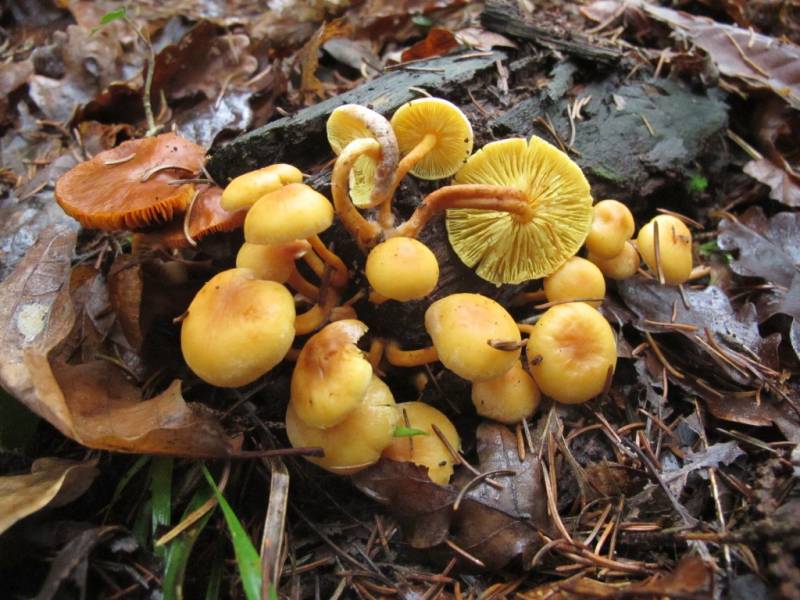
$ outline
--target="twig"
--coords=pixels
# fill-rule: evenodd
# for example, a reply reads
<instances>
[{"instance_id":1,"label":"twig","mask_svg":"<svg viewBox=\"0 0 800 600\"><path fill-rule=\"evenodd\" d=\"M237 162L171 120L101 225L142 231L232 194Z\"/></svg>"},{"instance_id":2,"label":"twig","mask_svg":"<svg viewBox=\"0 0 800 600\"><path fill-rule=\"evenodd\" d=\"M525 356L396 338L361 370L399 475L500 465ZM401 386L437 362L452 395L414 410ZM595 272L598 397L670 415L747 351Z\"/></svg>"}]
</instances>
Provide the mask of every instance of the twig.
<instances>
[{"instance_id":1,"label":"twig","mask_svg":"<svg viewBox=\"0 0 800 600\"><path fill-rule=\"evenodd\" d=\"M504 470L502 469L479 474L472 479L465 485L462 488L459 492L452 507L453 511L458 511L461 503L468 491L478 483L483 480L493 475L516 476L518 472L511 470Z\"/></svg>"}]
</instances>

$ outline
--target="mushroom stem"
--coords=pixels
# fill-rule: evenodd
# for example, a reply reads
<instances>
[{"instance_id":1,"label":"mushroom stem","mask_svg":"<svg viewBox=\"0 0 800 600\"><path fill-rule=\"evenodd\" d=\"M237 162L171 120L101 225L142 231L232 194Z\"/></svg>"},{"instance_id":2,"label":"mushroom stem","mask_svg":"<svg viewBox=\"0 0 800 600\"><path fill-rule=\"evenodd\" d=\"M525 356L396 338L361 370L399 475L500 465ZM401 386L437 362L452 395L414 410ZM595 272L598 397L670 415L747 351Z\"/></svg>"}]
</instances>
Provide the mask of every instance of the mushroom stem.
<instances>
[{"instance_id":1,"label":"mushroom stem","mask_svg":"<svg viewBox=\"0 0 800 600\"><path fill-rule=\"evenodd\" d=\"M295 335L304 335L313 332L327 322L334 307L336 307L340 299L339 294L329 289L321 303L317 303L305 312L296 316L295 321Z\"/></svg>"},{"instance_id":2,"label":"mushroom stem","mask_svg":"<svg viewBox=\"0 0 800 600\"><path fill-rule=\"evenodd\" d=\"M368 362L372 365L374 371L378 370L385 351L386 345L385 341L380 338L374 338L371 342L367 357Z\"/></svg>"},{"instance_id":3,"label":"mushroom stem","mask_svg":"<svg viewBox=\"0 0 800 600\"><path fill-rule=\"evenodd\" d=\"M401 350L396 343L391 342L386 345L384 355L387 361L394 366L409 367L421 366L439 360L437 350L432 346L416 350Z\"/></svg>"},{"instance_id":4,"label":"mushroom stem","mask_svg":"<svg viewBox=\"0 0 800 600\"><path fill-rule=\"evenodd\" d=\"M315 302L319 300L319 288L311 283L295 269L290 275L286 282L286 283L298 293Z\"/></svg>"},{"instance_id":5,"label":"mushroom stem","mask_svg":"<svg viewBox=\"0 0 800 600\"><path fill-rule=\"evenodd\" d=\"M381 228L377 224L367 221L359 212L349 199L348 191L349 183L349 174L356 160L363 155L370 155L373 159L378 160L380 156L381 146L377 140L368 138L359 138L349 143L336 160L333 171L331 185L334 207L343 225L362 249L368 247L376 241L381 232Z\"/></svg>"},{"instance_id":6,"label":"mushroom stem","mask_svg":"<svg viewBox=\"0 0 800 600\"><path fill-rule=\"evenodd\" d=\"M332 285L338 288L342 287L347 283L350 274L345 264L338 255L331 251L317 235L306 239L311 245L312 249L322 260L326 264L331 267L334 271L331 281Z\"/></svg>"},{"instance_id":7,"label":"mushroom stem","mask_svg":"<svg viewBox=\"0 0 800 600\"><path fill-rule=\"evenodd\" d=\"M325 264L316 253L312 252L307 252L303 257L303 259L309 267L314 273L316 275L321 278L324 276L326 268Z\"/></svg>"},{"instance_id":8,"label":"mushroom stem","mask_svg":"<svg viewBox=\"0 0 800 600\"><path fill-rule=\"evenodd\" d=\"M396 170L393 183L387 198L380 206L378 220L380 224L385 230L390 229L394 226L394 218L391 207L392 203L392 199L396 190L403 178L414 165L436 146L437 138L434 134L427 133L422 139L406 156L401 159Z\"/></svg>"},{"instance_id":9,"label":"mushroom stem","mask_svg":"<svg viewBox=\"0 0 800 600\"><path fill-rule=\"evenodd\" d=\"M471 209L495 211L504 211L516 216L523 223L529 222L534 218L534 213L528 201L524 192L515 188L490 185L472 184L446 186L433 192L426 197L407 221L398 227L392 232L392 236L400 236L415 237L434 215L448 209Z\"/></svg>"}]
</instances>

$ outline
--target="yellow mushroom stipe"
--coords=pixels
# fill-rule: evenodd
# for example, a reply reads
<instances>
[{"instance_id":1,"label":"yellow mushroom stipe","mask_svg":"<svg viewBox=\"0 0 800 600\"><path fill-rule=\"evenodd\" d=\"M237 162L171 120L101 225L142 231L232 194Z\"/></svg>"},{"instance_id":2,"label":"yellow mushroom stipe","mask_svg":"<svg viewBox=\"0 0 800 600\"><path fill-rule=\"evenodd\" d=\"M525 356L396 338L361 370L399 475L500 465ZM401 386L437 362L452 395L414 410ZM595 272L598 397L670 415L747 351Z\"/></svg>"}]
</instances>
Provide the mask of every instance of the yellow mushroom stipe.
<instances>
[{"instance_id":1,"label":"yellow mushroom stipe","mask_svg":"<svg viewBox=\"0 0 800 600\"><path fill-rule=\"evenodd\" d=\"M658 223L660 265L666 284L679 284L688 280L692 270L692 234L682 220L670 215L659 215L640 229L637 240L640 255L653 273L657 276L657 265L655 247L655 232L654 223Z\"/></svg>"},{"instance_id":2,"label":"yellow mushroom stipe","mask_svg":"<svg viewBox=\"0 0 800 600\"><path fill-rule=\"evenodd\" d=\"M241 246L236 258L236 268L248 268L260 279L275 281L279 283L285 283L295 270L295 260L302 257L310 248L310 244L303 239L285 244L254 244L246 242Z\"/></svg>"},{"instance_id":3,"label":"yellow mushroom stipe","mask_svg":"<svg viewBox=\"0 0 800 600\"><path fill-rule=\"evenodd\" d=\"M322 447L325 453L325 457L306 457L312 462L327 470L344 475L354 473L376 462L385 448L392 443L394 431L399 422L399 414L392 394L388 386L373 374L361 403L352 410L343 421L332 427L325 429L313 427L303 422L298 416L291 402L286 413L286 425L288 438L293 447Z\"/></svg>"},{"instance_id":4,"label":"yellow mushroom stipe","mask_svg":"<svg viewBox=\"0 0 800 600\"><path fill-rule=\"evenodd\" d=\"M513 367L505 373L493 379L472 384L471 398L477 413L482 416L506 424L514 424L531 416L539 406L541 399L541 392L533 379L518 360Z\"/></svg>"},{"instance_id":5,"label":"yellow mushroom stipe","mask_svg":"<svg viewBox=\"0 0 800 600\"><path fill-rule=\"evenodd\" d=\"M639 253L631 242L627 241L618 255L611 258L604 258L594 255L590 252L587 259L595 264L606 277L616 280L623 280L635 275L639 267L640 261Z\"/></svg>"},{"instance_id":6,"label":"yellow mushroom stipe","mask_svg":"<svg viewBox=\"0 0 800 600\"><path fill-rule=\"evenodd\" d=\"M225 210L232 211L251 207L260 198L264 195L274 191L287 184L302 182L303 177L302 172L292 165L279 163L246 173L233 179L223 191L221 199L221 205Z\"/></svg>"},{"instance_id":7,"label":"yellow mushroom stipe","mask_svg":"<svg viewBox=\"0 0 800 600\"><path fill-rule=\"evenodd\" d=\"M428 477L435 483L446 486L452 476L453 472L454 457L433 429L433 424L439 429L454 449L460 450L460 441L454 425L443 413L423 402L407 402L396 405L399 415L399 425L423 431L427 434L410 437L395 437L387 448L383 452L383 456L395 461L410 462L428 468Z\"/></svg>"},{"instance_id":8,"label":"yellow mushroom stipe","mask_svg":"<svg viewBox=\"0 0 800 600\"><path fill-rule=\"evenodd\" d=\"M244 235L247 242L261 244L280 244L311 237L330 227L333 221L334 211L330 201L307 185L297 183L287 185L260 198L248 211L244 225Z\"/></svg>"},{"instance_id":9,"label":"yellow mushroom stipe","mask_svg":"<svg viewBox=\"0 0 800 600\"><path fill-rule=\"evenodd\" d=\"M588 260L578 257L573 257L568 260L551 275L544 279L543 287L548 302L560 302L594 298L604 299L606 290L605 280L602 273L598 267ZM591 306L599 307L602 301L588 302Z\"/></svg>"},{"instance_id":10,"label":"yellow mushroom stipe","mask_svg":"<svg viewBox=\"0 0 800 600\"><path fill-rule=\"evenodd\" d=\"M455 177L455 184L487 184L515 188L524 193L531 208L532 218L525 220L503 211L468 209L448 209L446 222L449 240L455 252L466 265L474 268L479 276L493 283L518 283L549 275L568 258L576 254L589 232L592 217L590 187L579 167L564 153L538 137L528 140L516 138L489 143L471 157Z\"/></svg>"},{"instance_id":11,"label":"yellow mushroom stipe","mask_svg":"<svg viewBox=\"0 0 800 600\"><path fill-rule=\"evenodd\" d=\"M531 373L540 389L544 394L561 403L572 404L585 402L598 395L603 391L609 372L613 373L617 357L615 336L608 322L598 311L584 303L568 303L555 306L547 310L534 326L527 344L526 353Z\"/></svg>"},{"instance_id":12,"label":"yellow mushroom stipe","mask_svg":"<svg viewBox=\"0 0 800 600\"><path fill-rule=\"evenodd\" d=\"M400 301L420 299L431 293L438 283L439 271L438 261L432 251L424 244L413 238L401 237L394 237L374 247L367 257L365 272L369 283L377 293L387 298Z\"/></svg>"},{"instance_id":13,"label":"yellow mushroom stipe","mask_svg":"<svg viewBox=\"0 0 800 600\"><path fill-rule=\"evenodd\" d=\"M589 252L596 256L607 258L615 257L622 252L626 241L634 235L635 225L633 215L626 205L616 200L609 199L598 202L593 208L593 219L590 231L586 239L586 246Z\"/></svg>"},{"instance_id":14,"label":"yellow mushroom stipe","mask_svg":"<svg viewBox=\"0 0 800 600\"><path fill-rule=\"evenodd\" d=\"M430 149L411 165L409 172L419 178L433 180L452 176L470 155L473 147L473 133L470 123L457 106L441 98L422 98L405 103L392 115L391 124L396 134L401 155L407 155L428 136L433 136L429 140Z\"/></svg>"},{"instance_id":15,"label":"yellow mushroom stipe","mask_svg":"<svg viewBox=\"0 0 800 600\"><path fill-rule=\"evenodd\" d=\"M355 344L367 332L367 326L360 321L347 319L330 323L308 340L298 356L291 382L291 402L299 418L307 425L320 428L332 427L342 422L362 401L372 378L373 370L363 353Z\"/></svg>"},{"instance_id":16,"label":"yellow mushroom stipe","mask_svg":"<svg viewBox=\"0 0 800 600\"><path fill-rule=\"evenodd\" d=\"M244 269L231 269L217 274L202 287L191 303L181 327L181 349L188 365L202 380L219 387L238 387L250 383L273 368L285 357L294 339L295 306L291 293L279 283L257 279L251 271Z\"/></svg>"},{"instance_id":17,"label":"yellow mushroom stipe","mask_svg":"<svg viewBox=\"0 0 800 600\"><path fill-rule=\"evenodd\" d=\"M488 344L490 340L517 342L521 340L519 330L514 320L500 304L480 294L460 293L450 295L433 303L425 312L425 327L432 340L440 361L449 369L464 379L475 381L492 379L504 373L514 365L520 354L520 349L509 351L496 349Z\"/></svg>"}]
</instances>

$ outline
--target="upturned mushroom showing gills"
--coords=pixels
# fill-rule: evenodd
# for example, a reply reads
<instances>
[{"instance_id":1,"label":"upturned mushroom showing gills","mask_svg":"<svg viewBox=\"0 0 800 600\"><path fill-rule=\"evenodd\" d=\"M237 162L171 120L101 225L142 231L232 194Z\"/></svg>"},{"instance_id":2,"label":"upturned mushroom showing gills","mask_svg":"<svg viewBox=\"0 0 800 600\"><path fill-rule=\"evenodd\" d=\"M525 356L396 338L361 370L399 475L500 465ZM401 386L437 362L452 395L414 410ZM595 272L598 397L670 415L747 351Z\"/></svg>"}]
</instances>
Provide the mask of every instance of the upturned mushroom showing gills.
<instances>
[{"instance_id":1,"label":"upturned mushroom showing gills","mask_svg":"<svg viewBox=\"0 0 800 600\"><path fill-rule=\"evenodd\" d=\"M688 280L691 274L693 261L692 254L692 234L683 221L673 215L659 215L640 229L637 239L639 251L643 260L658 278L669 284L679 284Z\"/></svg>"},{"instance_id":2,"label":"upturned mushroom showing gills","mask_svg":"<svg viewBox=\"0 0 800 600\"><path fill-rule=\"evenodd\" d=\"M471 398L476 411L480 415L505 424L514 424L531 416L539 406L541 399L541 392L532 377L526 371L518 360L507 372L493 379L472 383Z\"/></svg>"},{"instance_id":3,"label":"upturned mushroom showing gills","mask_svg":"<svg viewBox=\"0 0 800 600\"><path fill-rule=\"evenodd\" d=\"M257 279L248 269L231 269L217 274L204 285L192 301L181 326L181 347L186 364L204 381L219 387L238 387L248 384L269 371L284 359L294 339L295 306L291 293L279 283Z\"/></svg>"},{"instance_id":4,"label":"upturned mushroom showing gills","mask_svg":"<svg viewBox=\"0 0 800 600\"><path fill-rule=\"evenodd\" d=\"M347 319L330 323L308 340L298 356L291 382L291 403L299 418L309 427L328 428L340 424L363 401L373 375L372 367L355 343L367 332L367 326L360 321Z\"/></svg>"},{"instance_id":5,"label":"upturned mushroom showing gills","mask_svg":"<svg viewBox=\"0 0 800 600\"><path fill-rule=\"evenodd\" d=\"M293 447L321 447L324 451L324 458L306 457L312 462L327 470L342 475L352 474L376 462L380 457L383 450L392 443L394 432L400 417L392 394L388 386L376 376L373 375L361 402L337 425L324 429L310 426L301 420L290 402L286 415L286 427L289 440Z\"/></svg>"},{"instance_id":6,"label":"upturned mushroom showing gills","mask_svg":"<svg viewBox=\"0 0 800 600\"><path fill-rule=\"evenodd\" d=\"M82 162L58 179L55 188L55 197L64 212L77 220L83 227L107 230L134 229L166 223L185 211L195 193L193 184L174 185L175 180L195 176L202 168L204 157L203 148L173 133L127 141L112 149L99 153L90 160Z\"/></svg>"},{"instance_id":7,"label":"upturned mushroom showing gills","mask_svg":"<svg viewBox=\"0 0 800 600\"><path fill-rule=\"evenodd\" d=\"M623 280L633 276L638 270L640 263L640 257L638 252L631 242L627 241L618 255L610 258L605 258L595 255L590 252L587 257L589 261L595 264L606 277L616 280Z\"/></svg>"},{"instance_id":8,"label":"upturned mushroom showing gills","mask_svg":"<svg viewBox=\"0 0 800 600\"><path fill-rule=\"evenodd\" d=\"M263 195L273 192L286 185L293 183L301 183L303 178L302 172L293 165L277 163L246 173L235 178L225 187L222 197L222 207L230 211L251 207Z\"/></svg>"},{"instance_id":9,"label":"upturned mushroom showing gills","mask_svg":"<svg viewBox=\"0 0 800 600\"><path fill-rule=\"evenodd\" d=\"M374 247L367 257L365 272L369 283L377 293L386 298L401 301L420 299L430 294L437 285L439 274L438 262L434 254L427 246L415 239L403 237L394 237Z\"/></svg>"},{"instance_id":10,"label":"upturned mushroom showing gills","mask_svg":"<svg viewBox=\"0 0 800 600\"><path fill-rule=\"evenodd\" d=\"M548 302L588 301L591 306L598 307L602 304L602 300L605 296L606 290L605 280L601 271L596 265L585 259L578 257L571 257L553 273L544 279L543 287Z\"/></svg>"},{"instance_id":11,"label":"upturned mushroom showing gills","mask_svg":"<svg viewBox=\"0 0 800 600\"><path fill-rule=\"evenodd\" d=\"M593 208L593 218L591 228L586 240L587 250L594 255L605 258L611 258L621 253L627 240L631 239L635 230L635 225L632 213L627 206L616 200L608 199L598 202Z\"/></svg>"},{"instance_id":12,"label":"upturned mushroom showing gills","mask_svg":"<svg viewBox=\"0 0 800 600\"><path fill-rule=\"evenodd\" d=\"M326 124L328 142L336 155L341 155L350 144L357 140L374 140L378 144L354 145L348 152L358 152L359 156L355 160L348 175L349 183L349 194L354 204L360 208L368 208L377 206L391 196L394 178L399 158L399 151L396 136L388 120L378 113L360 105L348 104L339 107L332 112Z\"/></svg>"},{"instance_id":13,"label":"upturned mushroom showing gills","mask_svg":"<svg viewBox=\"0 0 800 600\"><path fill-rule=\"evenodd\" d=\"M615 367L617 355L616 340L612 329L601 313L583 302L556 305L548 309L534 325L527 343L526 354L531 373L540 390L546 395L561 403L572 404L588 401L602 392Z\"/></svg>"},{"instance_id":14,"label":"upturned mushroom showing gills","mask_svg":"<svg viewBox=\"0 0 800 600\"><path fill-rule=\"evenodd\" d=\"M452 422L442 413L433 407L422 402L407 402L396 405L400 415L399 424L425 433L421 435L395 437L387 448L383 452L383 456L395 461L410 462L427 468L430 480L440 485L446 485L452 476L455 458L433 429L434 425L440 430L454 450L461 448L458 434Z\"/></svg>"}]
</instances>

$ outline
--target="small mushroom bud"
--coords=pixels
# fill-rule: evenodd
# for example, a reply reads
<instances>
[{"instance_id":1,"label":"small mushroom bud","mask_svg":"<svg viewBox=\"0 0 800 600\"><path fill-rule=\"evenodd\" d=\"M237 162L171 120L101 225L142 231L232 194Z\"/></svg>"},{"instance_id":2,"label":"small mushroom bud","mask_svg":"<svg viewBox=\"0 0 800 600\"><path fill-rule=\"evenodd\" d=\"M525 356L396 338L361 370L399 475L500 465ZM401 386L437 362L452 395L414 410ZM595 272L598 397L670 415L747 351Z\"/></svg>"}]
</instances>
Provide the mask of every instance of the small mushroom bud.
<instances>
[{"instance_id":1,"label":"small mushroom bud","mask_svg":"<svg viewBox=\"0 0 800 600\"><path fill-rule=\"evenodd\" d=\"M238 387L250 383L273 368L285 357L294 339L295 306L291 293L279 283L260 280L248 269L231 269L217 274L202 287L191 303L181 327L181 349L188 365L202 380L219 387Z\"/></svg>"},{"instance_id":2,"label":"small mushroom bud","mask_svg":"<svg viewBox=\"0 0 800 600\"><path fill-rule=\"evenodd\" d=\"M585 242L587 249L594 255L606 258L611 258L622 252L625 242L631 238L635 230L635 225L633 215L626 205L616 200L609 199L598 202L593 208L593 219L590 231Z\"/></svg>"},{"instance_id":3,"label":"small mushroom bud","mask_svg":"<svg viewBox=\"0 0 800 600\"><path fill-rule=\"evenodd\" d=\"M374 247L368 255L365 270L368 281L378 294L393 300L406 301L420 299L431 293L438 283L439 269L437 259L431 250L424 244L415 239L406 237L394 237Z\"/></svg>"},{"instance_id":4,"label":"small mushroom bud","mask_svg":"<svg viewBox=\"0 0 800 600\"><path fill-rule=\"evenodd\" d=\"M521 338L518 327L509 313L497 302L479 294L460 293L450 295L433 303L425 312L425 327L432 340L441 362L454 373L470 381L480 381L495 378L509 370L519 358L520 350L500 350L488 344L492 340L519 342Z\"/></svg>"},{"instance_id":5,"label":"small mushroom bud","mask_svg":"<svg viewBox=\"0 0 800 600\"><path fill-rule=\"evenodd\" d=\"M224 189L221 202L223 208L230 211L251 207L261 197L291 183L301 183L303 178L302 172L293 166L286 164L274 164L263 168L246 173L233 179Z\"/></svg>"},{"instance_id":6,"label":"small mushroom bud","mask_svg":"<svg viewBox=\"0 0 800 600\"><path fill-rule=\"evenodd\" d=\"M289 404L286 416L287 435L293 447L321 447L324 451L324 457L306 457L312 462L329 471L343 475L352 474L376 462L385 448L392 443L395 429L399 421L399 414L391 391L387 385L373 374L361 403L348 414L345 419L335 426L325 429L313 427L303 422L297 414L292 403Z\"/></svg>"},{"instance_id":7,"label":"small mushroom bud","mask_svg":"<svg viewBox=\"0 0 800 600\"><path fill-rule=\"evenodd\" d=\"M471 398L478 414L505 424L513 424L529 417L534 413L541 401L541 393L534 380L525 370L518 360L513 367L505 373L496 378L480 382L476 382L472 385Z\"/></svg>"},{"instance_id":8,"label":"small mushroom bud","mask_svg":"<svg viewBox=\"0 0 800 600\"><path fill-rule=\"evenodd\" d=\"M568 260L551 275L544 279L543 287L548 302L556 302L575 301L585 299L601 299L605 297L606 287L603 275L599 268L589 261L579 257L573 257ZM587 303L596 308L603 302L599 300Z\"/></svg>"},{"instance_id":9,"label":"small mushroom bud","mask_svg":"<svg viewBox=\"0 0 800 600\"><path fill-rule=\"evenodd\" d=\"M244 222L244 233L246 241L259 244L278 243L286 243L299 239L309 238L327 229L332 224L334 214L333 207L326 197L304 184L294 183L282 187L261 197L249 210Z\"/></svg>"},{"instance_id":10,"label":"small mushroom bud","mask_svg":"<svg viewBox=\"0 0 800 600\"><path fill-rule=\"evenodd\" d=\"M640 260L639 254L632 243L628 240L625 244L621 253L611 258L604 258L589 252L588 256L588 260L595 264L606 277L616 280L624 280L634 275L639 268Z\"/></svg>"},{"instance_id":11,"label":"small mushroom bud","mask_svg":"<svg viewBox=\"0 0 800 600\"><path fill-rule=\"evenodd\" d=\"M692 269L692 234L683 221L671 215L659 215L640 229L637 239L639 251L644 261L653 272L658 274L659 263L665 282L669 284L679 284L689 279ZM656 256L655 235L655 223L658 224L659 251L658 261Z\"/></svg>"},{"instance_id":12,"label":"small mushroom bud","mask_svg":"<svg viewBox=\"0 0 800 600\"><path fill-rule=\"evenodd\" d=\"M428 468L428 477L435 483L446 486L453 473L454 456L434 431L434 425L439 429L454 449L458 450L460 446L458 434L452 422L440 411L423 402L407 402L396 405L400 415L399 423L413 430L418 430L423 433L419 435L395 437L383 452L383 456L395 461L410 462Z\"/></svg>"},{"instance_id":13,"label":"small mushroom bud","mask_svg":"<svg viewBox=\"0 0 800 600\"><path fill-rule=\"evenodd\" d=\"M547 310L535 324L528 340L526 352L531 373L542 392L556 401L569 404L582 403L598 395L603 391L608 377L612 374L616 364L617 352L615 336L609 324L600 312L583 303L567 303L554 306Z\"/></svg>"}]
</instances>

